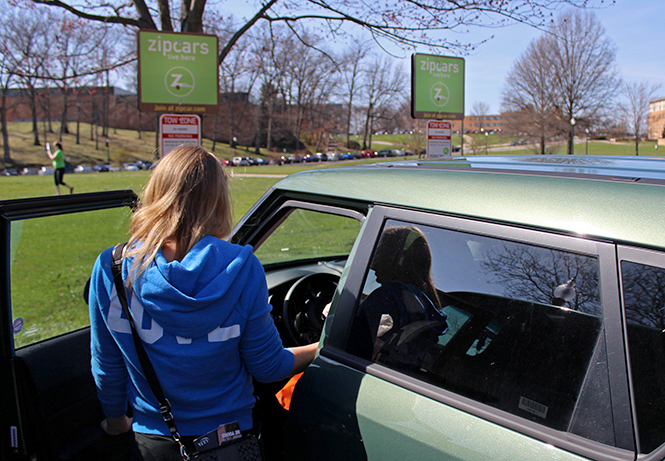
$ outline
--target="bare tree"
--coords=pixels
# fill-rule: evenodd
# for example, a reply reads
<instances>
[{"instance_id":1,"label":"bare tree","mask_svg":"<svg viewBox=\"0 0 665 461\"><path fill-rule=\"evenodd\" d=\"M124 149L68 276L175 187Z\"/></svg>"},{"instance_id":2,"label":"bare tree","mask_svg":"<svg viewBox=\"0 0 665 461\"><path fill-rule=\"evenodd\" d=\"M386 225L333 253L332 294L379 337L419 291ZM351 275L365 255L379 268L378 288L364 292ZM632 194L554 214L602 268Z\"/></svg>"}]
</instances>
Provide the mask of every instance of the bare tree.
<instances>
[{"instance_id":1,"label":"bare tree","mask_svg":"<svg viewBox=\"0 0 665 461\"><path fill-rule=\"evenodd\" d=\"M567 154L574 154L574 129L576 120L592 120L609 107L620 84L616 63L616 46L605 34L605 30L593 12L571 12L565 13L558 17L552 35L546 37L548 50L550 76L548 80L552 93L552 100L561 121L561 130L567 132L568 142Z\"/></svg>"},{"instance_id":2,"label":"bare tree","mask_svg":"<svg viewBox=\"0 0 665 461\"><path fill-rule=\"evenodd\" d=\"M11 41L9 40L7 22L11 20L11 14L6 11L6 7L2 7L0 10L3 13L0 19L0 46L2 50L0 60L0 89L1 95L0 118L4 153L3 157L3 161L6 165L12 163L7 122L7 94L11 86L16 79L16 73L18 65L17 61L11 57L14 52Z\"/></svg>"},{"instance_id":3,"label":"bare tree","mask_svg":"<svg viewBox=\"0 0 665 461\"><path fill-rule=\"evenodd\" d=\"M342 57L341 74L341 83L342 95L347 105L346 130L346 147L350 149L350 134L354 100L359 94L362 89L361 82L363 68L362 64L368 53L368 48L364 42L356 41L348 52Z\"/></svg>"},{"instance_id":4,"label":"bare tree","mask_svg":"<svg viewBox=\"0 0 665 461\"><path fill-rule=\"evenodd\" d=\"M632 130L635 136L635 156L639 155L639 142L641 134L646 130L645 126L649 111L649 102L656 98L656 94L661 88L660 84L650 84L646 82L634 83L624 83L622 86L624 96L624 100L619 105L620 110L624 117L629 130Z\"/></svg>"},{"instance_id":5,"label":"bare tree","mask_svg":"<svg viewBox=\"0 0 665 461\"><path fill-rule=\"evenodd\" d=\"M539 153L543 155L547 153L548 142L556 133L557 120L552 109L553 103L550 91L549 79L550 73L548 68L549 62L547 37L540 37L530 43L527 49L514 63L508 75L501 93L502 99L502 111L507 114L508 130L517 133L535 141L539 148Z\"/></svg>"},{"instance_id":6,"label":"bare tree","mask_svg":"<svg viewBox=\"0 0 665 461\"><path fill-rule=\"evenodd\" d=\"M402 101L398 99L404 92L406 82L406 78L400 67L393 68L393 62L386 59L378 59L368 63L364 76L363 92L364 100L366 106L365 117L365 132L362 149L370 148L371 144L371 138L373 131L374 121L381 116L384 111L386 105L398 106Z\"/></svg>"},{"instance_id":7,"label":"bare tree","mask_svg":"<svg viewBox=\"0 0 665 461\"><path fill-rule=\"evenodd\" d=\"M602 0L458 0L454 1L426 0L418 2L398 2L398 6L378 0L371 0L364 2L350 2L346 0L334 0L323 2L316 0L267 0L258 4L255 14L239 27L223 46L219 56L219 63L223 62L236 42L260 21L283 22L290 26L295 22L305 20L319 25L322 30L320 35L324 34L334 40L339 41L359 29L367 32L382 48L391 43L406 47L425 45L443 50L470 49L472 45L448 39L451 35L440 32L466 28L470 25L500 26L515 21L537 26L548 24L550 12L560 5L584 6L595 3L601 4ZM146 0L88 0L83 7L73 0L21 0L25 2L48 5L59 8L85 19L151 30L174 30L170 0L156 0L157 8L149 7ZM204 32L205 0L180 1L179 23L181 32Z\"/></svg>"},{"instance_id":8,"label":"bare tree","mask_svg":"<svg viewBox=\"0 0 665 461\"><path fill-rule=\"evenodd\" d=\"M616 47L605 34L605 31L593 12L567 11L558 17L550 31L532 42L525 53L516 61L508 77L502 93L503 109L516 115L516 122L523 125L522 131L528 131L531 137L538 139L541 153L546 153L546 144L553 128L567 137L567 154L574 154L574 135L575 125L581 122L588 126L603 115L603 111L610 107L620 83L616 66Z\"/></svg>"},{"instance_id":9,"label":"bare tree","mask_svg":"<svg viewBox=\"0 0 665 461\"><path fill-rule=\"evenodd\" d=\"M43 75L48 61L50 50L53 44L53 37L51 30L52 15L38 12L30 12L14 10L2 29L7 38L7 44L10 51L9 57L22 85L27 88L32 120L33 145L37 146L41 145L39 135L37 120L37 103L39 75Z\"/></svg>"},{"instance_id":10,"label":"bare tree","mask_svg":"<svg viewBox=\"0 0 665 461\"><path fill-rule=\"evenodd\" d=\"M484 128L484 121L486 116L490 114L490 109L489 105L483 102L477 101L472 105L471 115L474 116L479 123L479 128L482 129Z\"/></svg>"},{"instance_id":11,"label":"bare tree","mask_svg":"<svg viewBox=\"0 0 665 461\"><path fill-rule=\"evenodd\" d=\"M256 82L260 74L260 62L255 53L252 53L249 41L245 38L235 47L233 51L220 66L220 85L222 90L227 96L227 106L229 114L228 129L228 136L230 147L236 147L236 129L241 123L245 115L246 105L239 105L235 96L236 92L250 93ZM216 141L216 127L213 139L213 151ZM215 126L219 116L215 114Z\"/></svg>"}]
</instances>

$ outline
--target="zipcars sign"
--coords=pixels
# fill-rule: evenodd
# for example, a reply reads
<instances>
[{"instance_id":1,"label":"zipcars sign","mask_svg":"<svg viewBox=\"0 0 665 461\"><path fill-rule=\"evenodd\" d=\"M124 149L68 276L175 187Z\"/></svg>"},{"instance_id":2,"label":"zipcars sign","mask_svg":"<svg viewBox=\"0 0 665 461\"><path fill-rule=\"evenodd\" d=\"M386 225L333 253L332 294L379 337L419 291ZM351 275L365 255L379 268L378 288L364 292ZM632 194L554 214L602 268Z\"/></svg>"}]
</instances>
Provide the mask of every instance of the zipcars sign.
<instances>
[{"instance_id":1,"label":"zipcars sign","mask_svg":"<svg viewBox=\"0 0 665 461\"><path fill-rule=\"evenodd\" d=\"M149 112L161 112L191 114L200 113L218 113L218 68L217 64L218 48L218 39L215 35L190 34L150 31L140 31L138 47L139 65L139 110Z\"/></svg>"},{"instance_id":2,"label":"zipcars sign","mask_svg":"<svg viewBox=\"0 0 665 461\"><path fill-rule=\"evenodd\" d=\"M420 54L412 54L412 117L419 119L433 119L462 120L464 116L464 86L465 62L463 58Z\"/></svg>"}]
</instances>

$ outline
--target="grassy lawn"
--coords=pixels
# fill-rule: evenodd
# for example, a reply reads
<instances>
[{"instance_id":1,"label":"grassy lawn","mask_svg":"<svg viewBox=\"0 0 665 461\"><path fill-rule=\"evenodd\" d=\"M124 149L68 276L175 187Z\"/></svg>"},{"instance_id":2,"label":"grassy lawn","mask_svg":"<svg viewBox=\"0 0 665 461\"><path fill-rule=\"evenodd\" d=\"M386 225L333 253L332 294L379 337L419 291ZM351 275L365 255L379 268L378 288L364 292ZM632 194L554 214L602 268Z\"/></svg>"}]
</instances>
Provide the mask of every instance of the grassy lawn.
<instances>
[{"instance_id":1,"label":"grassy lawn","mask_svg":"<svg viewBox=\"0 0 665 461\"><path fill-rule=\"evenodd\" d=\"M105 143L105 138L101 136L101 128L98 128L99 136L95 141L93 126L91 139L91 124L81 123L79 130L79 144L76 143L76 123L70 121L69 126L70 133L63 135L62 143L66 158L74 166L81 164L94 165L109 161L116 165L141 160L154 160L157 146L154 131L142 131L140 139L136 130L130 130L110 129L108 152ZM57 121L52 123L53 132L47 132L47 140L44 139L43 125L39 124L39 134L40 146L34 146L34 140L31 122L10 122L8 126L10 147L12 160L23 165L48 166L52 164L45 152L45 141L52 143L58 141L60 125ZM230 159L234 156L250 155L255 156L253 147L249 153L244 147L234 149L223 143L216 143L215 152L219 157ZM212 141L204 138L203 145L207 150L212 150ZM259 156L268 157L268 152L262 149ZM0 169L12 167L0 161Z\"/></svg>"}]
</instances>

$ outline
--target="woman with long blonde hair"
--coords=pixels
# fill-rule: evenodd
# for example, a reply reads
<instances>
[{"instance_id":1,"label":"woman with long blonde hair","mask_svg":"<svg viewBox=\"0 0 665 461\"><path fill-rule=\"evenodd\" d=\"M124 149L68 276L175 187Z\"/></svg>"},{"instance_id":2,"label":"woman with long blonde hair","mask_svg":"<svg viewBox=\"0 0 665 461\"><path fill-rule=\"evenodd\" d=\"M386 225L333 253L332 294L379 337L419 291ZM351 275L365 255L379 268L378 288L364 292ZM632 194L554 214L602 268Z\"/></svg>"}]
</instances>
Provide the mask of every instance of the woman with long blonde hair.
<instances>
[{"instance_id":1,"label":"woman with long blonde hair","mask_svg":"<svg viewBox=\"0 0 665 461\"><path fill-rule=\"evenodd\" d=\"M147 354L156 372L188 451L194 452L193 439L229 423L247 435L258 425L251 417L255 401L252 378L262 382L278 381L303 370L315 356L317 344L288 349L284 349L271 316L264 270L249 246L243 247L223 240L231 230L231 210L227 177L219 161L203 148L191 146L176 148L158 163L146 187L143 200L131 220L131 235L124 254L122 272L131 314ZM111 270L112 251L110 247L97 258L91 278L90 298L92 369L106 419L101 425L108 434L115 435L134 429L133 457L137 459L181 459L177 446L160 414L160 410L141 369L127 320L118 301ZM128 401L133 410L133 420L126 415Z\"/></svg>"}]
</instances>

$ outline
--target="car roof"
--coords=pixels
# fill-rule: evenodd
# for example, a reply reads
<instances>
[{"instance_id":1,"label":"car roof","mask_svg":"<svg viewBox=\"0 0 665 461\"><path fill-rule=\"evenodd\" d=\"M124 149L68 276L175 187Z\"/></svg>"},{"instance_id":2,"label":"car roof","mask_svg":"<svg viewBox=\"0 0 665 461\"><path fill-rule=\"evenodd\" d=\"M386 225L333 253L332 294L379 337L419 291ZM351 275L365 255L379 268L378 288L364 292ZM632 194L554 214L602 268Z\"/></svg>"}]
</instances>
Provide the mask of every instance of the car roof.
<instances>
[{"instance_id":1,"label":"car roof","mask_svg":"<svg viewBox=\"0 0 665 461\"><path fill-rule=\"evenodd\" d=\"M275 185L275 189L359 200L365 202L428 210L489 221L509 223L525 227L553 230L562 233L665 249L665 159L653 157L575 156L495 156L459 157L444 161L402 161L307 171L288 176Z\"/></svg>"}]
</instances>

